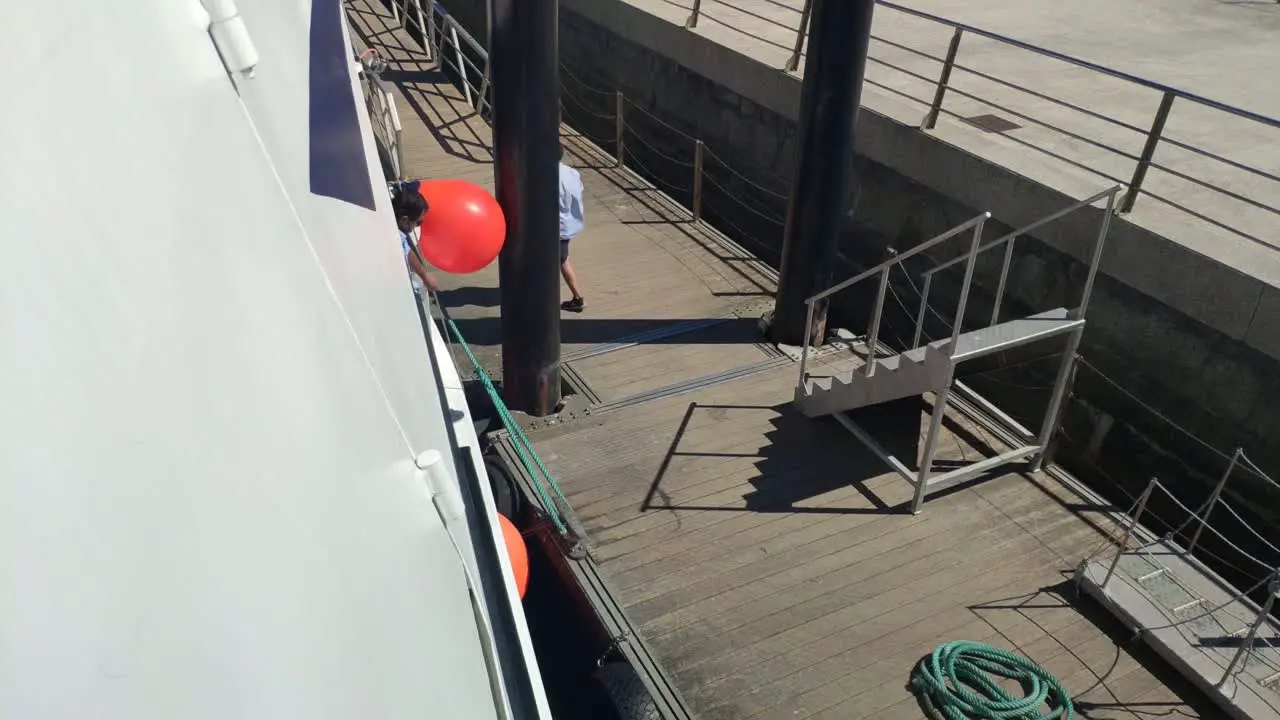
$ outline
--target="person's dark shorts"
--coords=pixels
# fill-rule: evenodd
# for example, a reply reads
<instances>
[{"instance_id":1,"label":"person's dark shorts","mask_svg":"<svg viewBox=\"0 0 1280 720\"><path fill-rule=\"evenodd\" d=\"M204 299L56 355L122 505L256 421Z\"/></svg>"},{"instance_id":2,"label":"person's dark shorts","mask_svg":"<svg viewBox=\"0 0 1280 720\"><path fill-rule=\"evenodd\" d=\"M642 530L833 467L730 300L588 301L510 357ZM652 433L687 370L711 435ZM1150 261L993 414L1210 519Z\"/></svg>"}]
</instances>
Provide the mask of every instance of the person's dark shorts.
<instances>
[{"instance_id":1,"label":"person's dark shorts","mask_svg":"<svg viewBox=\"0 0 1280 720\"><path fill-rule=\"evenodd\" d=\"M570 239L560 239L560 263L563 264L568 260L569 254L569 247Z\"/></svg>"}]
</instances>

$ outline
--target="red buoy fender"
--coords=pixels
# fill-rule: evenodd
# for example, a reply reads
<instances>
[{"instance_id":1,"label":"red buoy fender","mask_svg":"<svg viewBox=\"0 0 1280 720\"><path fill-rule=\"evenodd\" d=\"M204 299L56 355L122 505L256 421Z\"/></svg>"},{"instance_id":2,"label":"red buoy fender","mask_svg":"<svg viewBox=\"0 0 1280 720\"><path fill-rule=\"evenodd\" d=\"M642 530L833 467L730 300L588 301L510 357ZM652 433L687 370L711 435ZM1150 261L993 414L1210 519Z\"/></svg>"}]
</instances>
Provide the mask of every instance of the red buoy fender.
<instances>
[{"instance_id":1,"label":"red buoy fender","mask_svg":"<svg viewBox=\"0 0 1280 720\"><path fill-rule=\"evenodd\" d=\"M528 551L522 535L516 526L506 517L499 512L498 516L519 596L523 599L527 590L529 575Z\"/></svg>"},{"instance_id":2,"label":"red buoy fender","mask_svg":"<svg viewBox=\"0 0 1280 720\"><path fill-rule=\"evenodd\" d=\"M475 272L487 266L497 258L505 241L506 222L503 212L493 195L478 185L462 180L422 180L419 185L419 192L427 202L428 209L421 223L418 247L425 260L435 267L450 273L463 274Z\"/></svg>"}]
</instances>

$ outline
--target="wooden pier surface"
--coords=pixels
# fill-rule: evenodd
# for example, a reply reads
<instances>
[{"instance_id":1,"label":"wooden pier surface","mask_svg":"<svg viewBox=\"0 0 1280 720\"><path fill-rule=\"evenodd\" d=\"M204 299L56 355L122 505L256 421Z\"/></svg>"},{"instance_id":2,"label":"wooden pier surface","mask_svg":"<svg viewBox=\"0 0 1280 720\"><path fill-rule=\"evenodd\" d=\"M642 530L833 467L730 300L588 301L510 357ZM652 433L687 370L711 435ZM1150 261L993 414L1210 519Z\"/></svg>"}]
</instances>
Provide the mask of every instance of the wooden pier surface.
<instances>
[{"instance_id":1,"label":"wooden pier surface","mask_svg":"<svg viewBox=\"0 0 1280 720\"><path fill-rule=\"evenodd\" d=\"M569 370L592 395L592 411L529 435L589 533L592 556L695 714L701 718L921 718L924 714L906 687L913 665L939 643L964 638L1018 650L1053 672L1076 698L1079 715L1091 718L1219 717L1218 711L1093 604L1075 596L1070 569L1103 542L1108 515L1050 476L1015 471L994 475L930 498L919 516L905 511L911 489L834 421L805 419L790 407L797 368L761 338L756 325L774 290L774 272L713 229L691 221L684 210L565 127L564 143L585 181L587 229L572 245L572 257L589 303L583 314L566 314L562 327L565 354L579 353L659 328L705 319L695 328L569 362ZM492 187L492 158L488 126L402 32L388 30L389 12L359 1L348 8L358 34L382 45L405 75L396 87L408 175L427 178L464 178ZM443 276L443 301L491 374L499 378L497 265L472 276ZM929 410L928 398L862 415L860 421L911 454ZM938 465L974 461L1002 447L977 426L950 419L940 445ZM675 392L673 386L745 367L752 373ZM842 363L851 359L836 354L816 363Z\"/></svg>"}]
</instances>

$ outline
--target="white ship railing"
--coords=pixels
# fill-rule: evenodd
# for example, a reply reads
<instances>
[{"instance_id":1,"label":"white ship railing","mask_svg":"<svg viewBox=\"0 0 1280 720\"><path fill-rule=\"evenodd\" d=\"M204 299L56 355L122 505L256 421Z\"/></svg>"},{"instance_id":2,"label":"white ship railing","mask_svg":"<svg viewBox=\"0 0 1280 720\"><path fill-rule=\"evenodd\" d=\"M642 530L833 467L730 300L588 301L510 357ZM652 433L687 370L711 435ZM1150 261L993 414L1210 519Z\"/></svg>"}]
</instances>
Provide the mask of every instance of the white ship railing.
<instances>
[{"instance_id":1,"label":"white ship railing","mask_svg":"<svg viewBox=\"0 0 1280 720\"><path fill-rule=\"evenodd\" d=\"M393 94L385 85L381 79L380 74L386 68L386 63L377 49L371 48L361 54L360 59L362 67L361 82L365 100L376 141L385 153L395 179L404 179L405 166L403 157L402 136L402 129Z\"/></svg>"}]
</instances>

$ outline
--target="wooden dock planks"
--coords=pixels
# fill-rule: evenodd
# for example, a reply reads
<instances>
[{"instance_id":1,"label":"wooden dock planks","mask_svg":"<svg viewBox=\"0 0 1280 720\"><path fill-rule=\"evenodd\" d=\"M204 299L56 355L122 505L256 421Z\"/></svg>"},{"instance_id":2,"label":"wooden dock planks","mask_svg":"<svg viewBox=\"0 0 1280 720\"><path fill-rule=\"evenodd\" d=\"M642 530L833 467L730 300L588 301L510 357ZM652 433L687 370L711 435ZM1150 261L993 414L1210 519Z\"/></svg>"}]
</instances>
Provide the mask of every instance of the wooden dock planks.
<instances>
[{"instance_id":1,"label":"wooden dock planks","mask_svg":"<svg viewBox=\"0 0 1280 720\"><path fill-rule=\"evenodd\" d=\"M904 512L912 490L832 421L805 419L789 407L797 368L789 366L576 420L530 436L590 534L592 556L700 718L922 718L905 686L914 663L941 641L965 638L1018 649L1057 673L1091 719L1218 715L1159 661L1130 644L1109 618L1074 597L1068 571L1103 540L1104 508L1082 507L1078 497L1048 476L1008 473L932 497L917 517ZM768 298L775 288L771 270L710 228L695 223L663 196L566 128L564 141L587 186L587 231L574 243L572 258L588 294L588 312L563 320L565 352L588 348L690 318L728 317L746 300ZM492 186L488 128L439 74L419 62L403 32L386 31L386 12L362 1L348 11L369 36L403 44L393 56L420 73L397 88L409 174L422 177L461 177ZM705 329L583 359L573 366L603 400L614 399L765 358L748 320L726 330ZM468 277L445 277L443 299L491 373L498 371L496 266ZM968 423L951 421L940 445L940 462L965 462L989 455L996 442Z\"/></svg>"}]
</instances>

